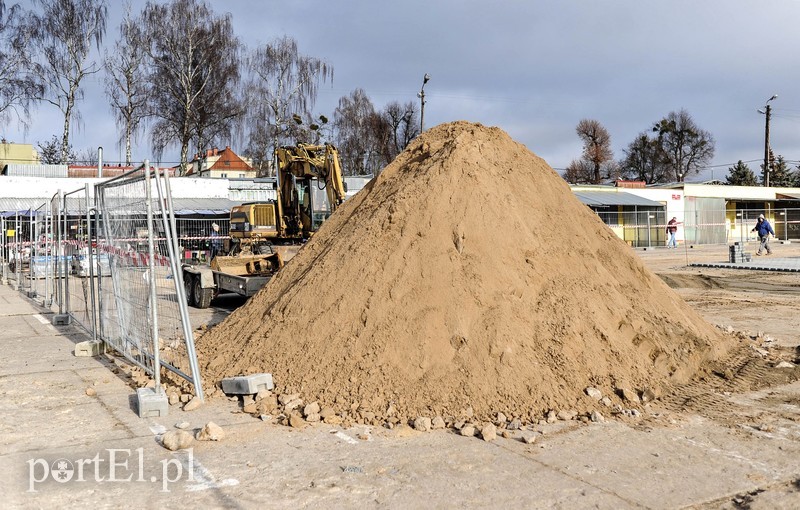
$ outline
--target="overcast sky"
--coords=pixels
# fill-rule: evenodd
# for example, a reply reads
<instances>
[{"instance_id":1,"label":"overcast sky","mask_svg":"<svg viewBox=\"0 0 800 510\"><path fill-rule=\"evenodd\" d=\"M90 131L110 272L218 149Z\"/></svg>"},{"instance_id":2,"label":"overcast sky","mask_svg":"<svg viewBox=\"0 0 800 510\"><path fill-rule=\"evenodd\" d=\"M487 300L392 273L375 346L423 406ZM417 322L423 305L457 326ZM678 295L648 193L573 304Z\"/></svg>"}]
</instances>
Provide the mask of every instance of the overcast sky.
<instances>
[{"instance_id":1,"label":"overcast sky","mask_svg":"<svg viewBox=\"0 0 800 510\"><path fill-rule=\"evenodd\" d=\"M580 157L581 145L574 128L582 118L596 119L609 130L616 160L635 137L670 112L686 109L701 128L710 132L716 140L716 153L710 169L686 180L724 178L729 167L741 158L757 173L764 154L764 115L757 112L774 93L770 138L774 153L796 163L800 158L800 67L796 53L800 47L800 0L745 1L741 0L538 0L520 1L424 0L325 0L212 0L215 12L231 12L236 34L251 48L287 34L297 40L301 53L327 60L334 68L334 81L321 86L314 112L331 117L339 98L360 87L364 89L378 109L390 101L416 101L425 72L432 75L426 89L425 126L462 119L500 127L558 170ZM125 154L116 142L116 129L102 89L102 75L95 75L86 81L86 96L79 106L83 121L73 128L72 145L76 150L103 145L106 159L121 160ZM0 131L8 140L34 144L60 132L60 111L42 103L27 135L12 124ZM121 3L111 0L106 45L112 47L122 15ZM150 156L146 135L133 155L138 161ZM133 0L134 13L140 11L145 2ZM165 159L177 160L175 149Z\"/></svg>"}]
</instances>

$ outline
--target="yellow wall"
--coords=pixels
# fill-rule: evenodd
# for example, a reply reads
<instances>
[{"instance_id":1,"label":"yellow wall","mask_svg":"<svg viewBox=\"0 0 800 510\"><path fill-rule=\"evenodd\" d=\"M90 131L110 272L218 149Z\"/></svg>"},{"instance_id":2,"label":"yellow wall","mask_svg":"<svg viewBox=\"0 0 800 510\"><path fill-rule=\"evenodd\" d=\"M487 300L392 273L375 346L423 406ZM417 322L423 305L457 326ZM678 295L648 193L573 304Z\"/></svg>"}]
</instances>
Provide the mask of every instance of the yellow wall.
<instances>
[{"instance_id":1,"label":"yellow wall","mask_svg":"<svg viewBox=\"0 0 800 510\"><path fill-rule=\"evenodd\" d=\"M31 144L4 143L0 143L0 169L7 164L39 164L40 162L38 155Z\"/></svg>"}]
</instances>

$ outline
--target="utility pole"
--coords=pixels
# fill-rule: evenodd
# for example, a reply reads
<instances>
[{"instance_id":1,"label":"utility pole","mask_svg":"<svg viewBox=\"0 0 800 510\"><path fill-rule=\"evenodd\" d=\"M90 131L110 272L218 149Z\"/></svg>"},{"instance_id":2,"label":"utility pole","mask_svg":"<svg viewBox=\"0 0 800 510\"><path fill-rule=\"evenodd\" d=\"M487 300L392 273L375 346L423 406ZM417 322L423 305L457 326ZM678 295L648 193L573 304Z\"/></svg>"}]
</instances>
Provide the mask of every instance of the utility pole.
<instances>
[{"instance_id":1,"label":"utility pole","mask_svg":"<svg viewBox=\"0 0 800 510\"><path fill-rule=\"evenodd\" d=\"M771 114L771 106L769 102L777 98L777 93L767 100L764 111L758 110L760 113L765 113L765 137L764 160L764 187L770 187L770 155L769 132L769 126Z\"/></svg>"},{"instance_id":2,"label":"utility pole","mask_svg":"<svg viewBox=\"0 0 800 510\"><path fill-rule=\"evenodd\" d=\"M420 133L424 132L424 108L426 103L425 98L424 87L426 83L430 80L430 75L426 73L424 77L421 91L417 94L421 101L420 127Z\"/></svg>"}]
</instances>

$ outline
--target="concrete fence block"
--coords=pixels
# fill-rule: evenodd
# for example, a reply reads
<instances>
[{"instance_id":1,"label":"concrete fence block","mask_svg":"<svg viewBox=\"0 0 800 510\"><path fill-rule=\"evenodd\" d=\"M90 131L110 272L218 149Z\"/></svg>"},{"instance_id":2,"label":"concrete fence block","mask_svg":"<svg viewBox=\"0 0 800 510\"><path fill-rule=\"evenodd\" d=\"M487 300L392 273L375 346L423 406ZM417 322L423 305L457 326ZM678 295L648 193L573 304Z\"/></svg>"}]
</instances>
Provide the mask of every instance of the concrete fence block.
<instances>
[{"instance_id":1,"label":"concrete fence block","mask_svg":"<svg viewBox=\"0 0 800 510\"><path fill-rule=\"evenodd\" d=\"M75 348L74 355L78 357L90 357L97 356L105 352L105 343L101 341L84 341L76 344Z\"/></svg>"},{"instance_id":2,"label":"concrete fence block","mask_svg":"<svg viewBox=\"0 0 800 510\"><path fill-rule=\"evenodd\" d=\"M136 392L137 402L137 410L139 418L160 417L167 416L169 404L167 395L160 388L157 392L155 388L138 388Z\"/></svg>"},{"instance_id":3,"label":"concrete fence block","mask_svg":"<svg viewBox=\"0 0 800 510\"><path fill-rule=\"evenodd\" d=\"M222 391L227 394L255 394L262 390L272 390L274 387L272 375L268 373L261 373L245 376L240 376L222 379Z\"/></svg>"}]
</instances>

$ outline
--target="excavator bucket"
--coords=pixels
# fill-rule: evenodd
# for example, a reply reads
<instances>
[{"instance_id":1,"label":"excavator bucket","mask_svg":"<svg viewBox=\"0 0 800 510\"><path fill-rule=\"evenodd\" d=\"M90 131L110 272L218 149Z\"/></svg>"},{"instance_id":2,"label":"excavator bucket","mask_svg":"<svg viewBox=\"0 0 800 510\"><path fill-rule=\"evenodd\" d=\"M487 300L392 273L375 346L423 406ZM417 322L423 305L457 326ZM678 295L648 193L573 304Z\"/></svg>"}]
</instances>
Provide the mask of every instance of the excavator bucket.
<instances>
[{"instance_id":1,"label":"excavator bucket","mask_svg":"<svg viewBox=\"0 0 800 510\"><path fill-rule=\"evenodd\" d=\"M212 260L210 265L213 270L239 276L260 276L271 275L283 267L284 263L282 258L279 253L271 253L273 254L253 255L223 256L217 256Z\"/></svg>"}]
</instances>

